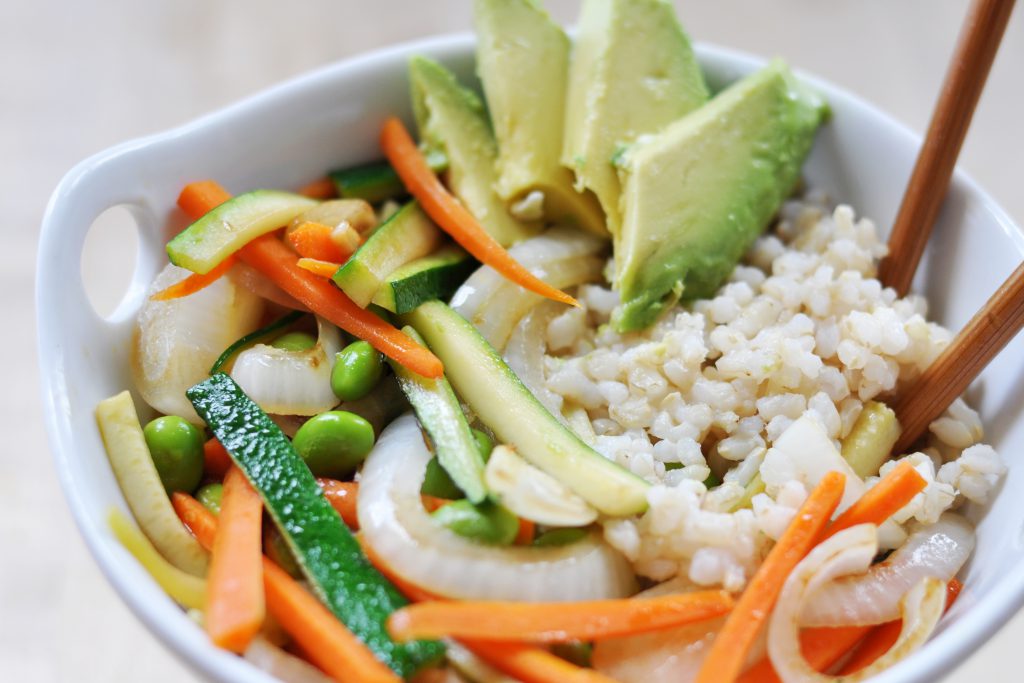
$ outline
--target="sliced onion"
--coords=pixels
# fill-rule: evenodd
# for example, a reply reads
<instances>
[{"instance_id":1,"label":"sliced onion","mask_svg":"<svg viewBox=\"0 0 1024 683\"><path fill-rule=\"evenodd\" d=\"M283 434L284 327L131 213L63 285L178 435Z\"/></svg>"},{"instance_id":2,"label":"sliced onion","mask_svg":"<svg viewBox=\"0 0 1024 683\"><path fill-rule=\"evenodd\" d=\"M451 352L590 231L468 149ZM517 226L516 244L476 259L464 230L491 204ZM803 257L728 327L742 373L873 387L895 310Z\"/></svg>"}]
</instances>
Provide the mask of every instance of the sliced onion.
<instances>
[{"instance_id":1,"label":"sliced onion","mask_svg":"<svg viewBox=\"0 0 1024 683\"><path fill-rule=\"evenodd\" d=\"M365 463L361 474L357 510L363 537L377 555L399 576L432 592L451 598L532 601L574 601L626 597L635 591L635 578L628 561L602 541L597 533L567 546L546 548L516 547L498 548L474 543L438 525L422 506L419 492L430 456L415 418L408 413L399 418L384 431Z\"/></svg>"},{"instance_id":2,"label":"sliced onion","mask_svg":"<svg viewBox=\"0 0 1024 683\"><path fill-rule=\"evenodd\" d=\"M266 412L283 415L314 415L330 409L339 403L331 387L330 377L334 357L341 347L340 332L331 324L317 316L318 338L316 346L304 351L292 351L258 343L237 356L230 374L247 395Z\"/></svg>"},{"instance_id":3,"label":"sliced onion","mask_svg":"<svg viewBox=\"0 0 1024 683\"><path fill-rule=\"evenodd\" d=\"M569 227L556 227L537 237L521 242L510 249L509 253L535 275L557 288L566 288L599 279L604 266L604 259L599 256L607 243L597 236ZM475 325L484 337L499 351L503 349L516 324L531 308L541 302L542 298L509 281L488 266L482 266L468 278L455 294L451 301L453 308Z\"/></svg>"},{"instance_id":4,"label":"sliced onion","mask_svg":"<svg viewBox=\"0 0 1024 683\"><path fill-rule=\"evenodd\" d=\"M485 482L487 487L500 503L518 516L547 526L578 527L589 525L597 519L597 511L582 498L562 483L529 463L521 457L509 445L498 445L493 449L485 470Z\"/></svg>"},{"instance_id":5,"label":"sliced onion","mask_svg":"<svg viewBox=\"0 0 1024 683\"><path fill-rule=\"evenodd\" d=\"M168 301L146 300L136 320L131 355L131 368L135 384L144 400L159 412L177 415L197 424L202 422L185 395L185 390L207 377L210 368L222 351L240 337L257 328L264 306L263 300L238 285L232 277L222 277L202 290L188 296ZM169 264L152 283L150 294L185 279L191 272Z\"/></svg>"},{"instance_id":6,"label":"sliced onion","mask_svg":"<svg viewBox=\"0 0 1024 683\"><path fill-rule=\"evenodd\" d=\"M547 326L551 319L564 309L563 305L553 301L543 301L522 317L511 334L504 350L504 357L510 368L537 399L554 415L562 419L563 398L546 388L544 372L545 338Z\"/></svg>"},{"instance_id":7,"label":"sliced onion","mask_svg":"<svg viewBox=\"0 0 1024 683\"><path fill-rule=\"evenodd\" d=\"M509 677L478 657L466 648L454 640L445 640L447 659L451 666L461 674L474 683L518 683L517 679Z\"/></svg>"},{"instance_id":8,"label":"sliced onion","mask_svg":"<svg viewBox=\"0 0 1024 683\"><path fill-rule=\"evenodd\" d=\"M848 683L863 680L900 661L928 639L940 619L945 603L945 582L935 578L926 578L916 583L900 602L899 615L904 620L900 636L890 650L871 665L856 673L840 677L819 673L808 664L801 651L799 616L807 598L838 577L867 569L877 549L877 534L873 525L858 525L838 533L820 545L798 564L785 583L768 625L768 653L775 671L784 683L841 681Z\"/></svg>"},{"instance_id":9,"label":"sliced onion","mask_svg":"<svg viewBox=\"0 0 1024 683\"><path fill-rule=\"evenodd\" d=\"M899 617L899 602L909 589L928 576L946 582L953 578L967 560L975 545L974 530L970 523L960 515L947 512L934 524L917 528L903 545L882 562L871 566L866 573L841 579L824 586L806 602L800 616L801 626L838 626L879 624Z\"/></svg>"},{"instance_id":10,"label":"sliced onion","mask_svg":"<svg viewBox=\"0 0 1024 683\"><path fill-rule=\"evenodd\" d=\"M308 310L305 306L277 286L257 270L246 264L238 262L233 265L230 272L236 283L258 296L286 308L297 310Z\"/></svg>"},{"instance_id":11,"label":"sliced onion","mask_svg":"<svg viewBox=\"0 0 1024 683\"><path fill-rule=\"evenodd\" d=\"M285 683L330 683L331 679L314 666L284 651L273 644L263 636L257 635L252 641L244 654L244 658L258 668Z\"/></svg>"}]
</instances>

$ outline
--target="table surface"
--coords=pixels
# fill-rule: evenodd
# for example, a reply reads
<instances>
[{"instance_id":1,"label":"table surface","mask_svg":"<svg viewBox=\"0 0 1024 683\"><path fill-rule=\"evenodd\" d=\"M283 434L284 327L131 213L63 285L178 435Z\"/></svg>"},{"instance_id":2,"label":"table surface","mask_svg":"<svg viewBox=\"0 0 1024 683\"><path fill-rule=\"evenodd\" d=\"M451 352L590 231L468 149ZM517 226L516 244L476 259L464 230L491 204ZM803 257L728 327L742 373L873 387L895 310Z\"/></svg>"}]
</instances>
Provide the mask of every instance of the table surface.
<instances>
[{"instance_id":1,"label":"table surface","mask_svg":"<svg viewBox=\"0 0 1024 683\"><path fill-rule=\"evenodd\" d=\"M49 193L73 163L114 143L174 126L296 74L386 44L471 28L470 0L433 0L426 2L323 0L289 3L266 0L167 0L136 2L38 0L0 3L0 215L5 216L0 264L4 319L14 331L0 339L0 356L8 390L0 394L0 418L7 445L0 456L0 624L0 656L6 681L191 681L196 678L139 624L113 593L86 552L59 492L42 425L34 345L33 279L39 222ZM695 0L680 4L680 16L694 39L787 58L792 63L856 92L917 130L924 130L967 4L960 0L921 0L848 2ZM1022 224L1024 220L1024 142L1021 135L1008 135L1024 117L1024 11L1013 17L962 155L962 164ZM948 681L1016 681L1014 645L1024 639L1024 616L1020 616L949 677ZM85 264L99 300L115 300L121 279L90 263ZM548 0L551 12L565 23L573 21L579 1ZM117 234L109 231L98 237L97 250L114 248Z\"/></svg>"}]
</instances>

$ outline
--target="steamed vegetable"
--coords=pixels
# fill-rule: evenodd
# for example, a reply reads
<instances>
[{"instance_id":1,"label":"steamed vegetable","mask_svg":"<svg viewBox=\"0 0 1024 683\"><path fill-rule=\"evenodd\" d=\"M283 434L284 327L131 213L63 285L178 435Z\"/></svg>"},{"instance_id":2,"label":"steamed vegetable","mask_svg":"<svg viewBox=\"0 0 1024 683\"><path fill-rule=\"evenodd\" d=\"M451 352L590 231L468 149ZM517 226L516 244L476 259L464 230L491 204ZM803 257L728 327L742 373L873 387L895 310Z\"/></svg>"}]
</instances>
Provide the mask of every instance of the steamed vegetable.
<instances>
[{"instance_id":1,"label":"steamed vegetable","mask_svg":"<svg viewBox=\"0 0 1024 683\"><path fill-rule=\"evenodd\" d=\"M339 196L360 199L374 203L403 196L406 192L401 180L390 164L386 162L375 162L351 168L331 171L330 175ZM426 152L425 158L429 167L436 173L441 173L448 168L448 159L442 151L434 149Z\"/></svg>"},{"instance_id":2,"label":"steamed vegetable","mask_svg":"<svg viewBox=\"0 0 1024 683\"><path fill-rule=\"evenodd\" d=\"M370 423L358 415L345 411L330 411L320 414L305 422L294 435L292 442L293 447L315 476L341 478L350 475L365 458L373 447L374 433Z\"/></svg>"},{"instance_id":3,"label":"steamed vegetable","mask_svg":"<svg viewBox=\"0 0 1024 683\"><path fill-rule=\"evenodd\" d=\"M150 421L144 428L144 437L155 467L165 488L169 493L176 490L191 492L198 486L203 474L203 438L199 430L187 421L177 416L163 416Z\"/></svg>"},{"instance_id":4,"label":"steamed vegetable","mask_svg":"<svg viewBox=\"0 0 1024 683\"><path fill-rule=\"evenodd\" d=\"M910 462L904 461L899 464L873 486L841 515L835 519L825 532L826 537L857 524L870 523L880 526L894 514L908 503L927 486L927 482L913 467Z\"/></svg>"},{"instance_id":5,"label":"steamed vegetable","mask_svg":"<svg viewBox=\"0 0 1024 683\"><path fill-rule=\"evenodd\" d=\"M96 419L114 475L133 515L143 532L161 554L174 566L192 575L204 576L207 566L207 554L182 525L175 515L147 447L142 427L139 422L132 398L127 390L102 401L96 407Z\"/></svg>"},{"instance_id":6,"label":"steamed vegetable","mask_svg":"<svg viewBox=\"0 0 1024 683\"><path fill-rule=\"evenodd\" d=\"M510 545L517 537L520 525L516 515L499 505L486 501L476 505L467 500L457 500L441 507L433 512L432 516L437 523L460 536L485 545L502 546Z\"/></svg>"},{"instance_id":7,"label":"steamed vegetable","mask_svg":"<svg viewBox=\"0 0 1024 683\"><path fill-rule=\"evenodd\" d=\"M443 650L439 643L426 641L398 645L387 634L383 624L389 613L406 603L395 588L371 567L337 513L324 498L314 478L281 431L241 390L227 375L219 374L188 390L188 395L211 429L261 496L268 511L292 550L311 586L332 611L383 661L400 675L407 675L442 656Z\"/></svg>"},{"instance_id":8,"label":"steamed vegetable","mask_svg":"<svg viewBox=\"0 0 1024 683\"><path fill-rule=\"evenodd\" d=\"M855 472L861 477L876 475L881 467L889 458L892 450L901 433L901 428L893 410L884 404L876 401L867 401L851 430L842 443L842 456L848 461Z\"/></svg>"},{"instance_id":9,"label":"steamed vegetable","mask_svg":"<svg viewBox=\"0 0 1024 683\"><path fill-rule=\"evenodd\" d=\"M570 527L585 526L596 520L597 511L561 482L528 463L511 448L504 444L494 448L485 470L485 484L500 503L520 517L545 525Z\"/></svg>"},{"instance_id":10,"label":"steamed vegetable","mask_svg":"<svg viewBox=\"0 0 1024 683\"><path fill-rule=\"evenodd\" d=\"M360 340L352 343L336 354L331 372L331 388L338 399L345 401L353 401L358 400L369 394L382 378L384 366L380 354L368 343Z\"/></svg>"}]
</instances>

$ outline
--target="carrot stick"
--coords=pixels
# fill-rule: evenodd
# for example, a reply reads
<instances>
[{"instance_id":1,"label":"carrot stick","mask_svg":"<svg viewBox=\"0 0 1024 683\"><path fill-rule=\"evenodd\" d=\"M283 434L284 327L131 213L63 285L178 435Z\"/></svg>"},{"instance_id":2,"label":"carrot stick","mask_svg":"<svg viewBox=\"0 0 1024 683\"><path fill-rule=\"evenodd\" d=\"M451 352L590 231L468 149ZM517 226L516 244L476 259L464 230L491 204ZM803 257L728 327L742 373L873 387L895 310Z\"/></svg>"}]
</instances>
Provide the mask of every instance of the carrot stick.
<instances>
[{"instance_id":1,"label":"carrot stick","mask_svg":"<svg viewBox=\"0 0 1024 683\"><path fill-rule=\"evenodd\" d=\"M216 478L221 478L225 475L232 465L232 461L230 456L219 441L215 437L206 441L203 446L204 454L204 470L207 475Z\"/></svg>"},{"instance_id":2,"label":"carrot stick","mask_svg":"<svg viewBox=\"0 0 1024 683\"><path fill-rule=\"evenodd\" d=\"M715 639L696 679L697 683L730 683L735 680L755 639L768 617L789 574L812 547L838 505L844 490L845 476L835 471L828 473L811 493L795 516L793 521L780 538L757 570Z\"/></svg>"},{"instance_id":3,"label":"carrot stick","mask_svg":"<svg viewBox=\"0 0 1024 683\"><path fill-rule=\"evenodd\" d=\"M239 469L232 467L225 477L222 506L212 550L208 576L205 627L213 642L220 647L242 654L262 625L265 615L264 593L262 588L261 539L262 500Z\"/></svg>"},{"instance_id":4,"label":"carrot stick","mask_svg":"<svg viewBox=\"0 0 1024 683\"><path fill-rule=\"evenodd\" d=\"M525 683L615 683L612 679L592 669L579 667L560 658L541 648L520 643L497 642L463 639L461 643L479 657L506 674Z\"/></svg>"},{"instance_id":5,"label":"carrot stick","mask_svg":"<svg viewBox=\"0 0 1024 683\"><path fill-rule=\"evenodd\" d=\"M389 669L353 634L317 599L268 558L263 557L263 586L269 611L313 662L339 683L356 680L372 683L397 683L401 680ZM208 548L212 548L219 520L195 499L187 494L177 492L172 495L172 503L181 520L193 533L201 544Z\"/></svg>"},{"instance_id":6,"label":"carrot stick","mask_svg":"<svg viewBox=\"0 0 1024 683\"><path fill-rule=\"evenodd\" d=\"M536 526L534 522L523 518L519 518L519 528L514 542L517 545L530 545L534 539Z\"/></svg>"},{"instance_id":7,"label":"carrot stick","mask_svg":"<svg viewBox=\"0 0 1024 683\"><path fill-rule=\"evenodd\" d=\"M342 292L330 283L298 267L294 253L271 233L255 239L237 252L241 259L261 272L282 289L311 310L353 335L368 342L380 352L420 375L431 378L440 377L443 373L443 365L435 355L374 314L359 307ZM179 198L179 206L195 219L231 197L228 192L212 181L203 181L201 189L191 189L193 184L185 188Z\"/></svg>"},{"instance_id":8,"label":"carrot stick","mask_svg":"<svg viewBox=\"0 0 1024 683\"><path fill-rule=\"evenodd\" d=\"M336 187L330 178L323 178L305 185L297 193L315 199L332 199L337 197Z\"/></svg>"},{"instance_id":9,"label":"carrot stick","mask_svg":"<svg viewBox=\"0 0 1024 683\"><path fill-rule=\"evenodd\" d=\"M288 232L286 238L290 244L300 256L325 261L341 263L346 261L353 251L341 248L332 237L333 229L329 226L321 223L310 221L304 221L294 229Z\"/></svg>"},{"instance_id":10,"label":"carrot stick","mask_svg":"<svg viewBox=\"0 0 1024 683\"><path fill-rule=\"evenodd\" d=\"M297 266L319 277L329 279L334 275L341 266L340 263L304 257L298 259L296 263Z\"/></svg>"},{"instance_id":11,"label":"carrot stick","mask_svg":"<svg viewBox=\"0 0 1024 683\"><path fill-rule=\"evenodd\" d=\"M236 261L233 255L226 258L205 274L192 273L182 280L162 290L153 294L150 298L155 301L166 301L184 297L196 293L216 281L232 267Z\"/></svg>"},{"instance_id":12,"label":"carrot stick","mask_svg":"<svg viewBox=\"0 0 1024 683\"><path fill-rule=\"evenodd\" d=\"M358 484L351 482L343 482L326 478L318 478L317 481L326 498L339 514L348 527L354 530L359 528L356 505L358 492Z\"/></svg>"},{"instance_id":13,"label":"carrot stick","mask_svg":"<svg viewBox=\"0 0 1024 683\"><path fill-rule=\"evenodd\" d=\"M812 668L820 672L827 671L868 634L872 631L872 626L829 627L803 629L800 636L802 654ZM746 671L737 679L737 683L779 683L779 679L768 657L764 657L757 663Z\"/></svg>"},{"instance_id":14,"label":"carrot stick","mask_svg":"<svg viewBox=\"0 0 1024 683\"><path fill-rule=\"evenodd\" d=\"M388 630L397 640L429 639L446 637L483 639L490 641L561 643L572 640L590 640L637 634L700 621L724 614L732 608L733 600L726 591L701 591L661 596L645 600L615 599L564 603L530 603L499 601L436 601L407 606L391 614L388 621Z\"/></svg>"},{"instance_id":15,"label":"carrot stick","mask_svg":"<svg viewBox=\"0 0 1024 683\"><path fill-rule=\"evenodd\" d=\"M510 280L535 293L559 302L579 306L575 299L538 278L513 258L446 189L431 169L400 120L391 116L385 121L381 135L381 144L383 151L408 190L418 200L427 214L448 234L479 261L490 266Z\"/></svg>"},{"instance_id":16,"label":"carrot stick","mask_svg":"<svg viewBox=\"0 0 1024 683\"><path fill-rule=\"evenodd\" d=\"M840 531L860 523L870 523L880 525L909 502L916 495L926 487L927 483L908 461L903 461L880 480L834 521L824 532L818 543Z\"/></svg>"},{"instance_id":17,"label":"carrot stick","mask_svg":"<svg viewBox=\"0 0 1024 683\"><path fill-rule=\"evenodd\" d=\"M902 620L898 619L874 627L840 669L839 675L848 675L856 672L872 664L880 657L890 650L898 639L902 628ZM946 610L952 605L958 596L962 586L958 580L952 579L947 586L947 593Z\"/></svg>"}]
</instances>

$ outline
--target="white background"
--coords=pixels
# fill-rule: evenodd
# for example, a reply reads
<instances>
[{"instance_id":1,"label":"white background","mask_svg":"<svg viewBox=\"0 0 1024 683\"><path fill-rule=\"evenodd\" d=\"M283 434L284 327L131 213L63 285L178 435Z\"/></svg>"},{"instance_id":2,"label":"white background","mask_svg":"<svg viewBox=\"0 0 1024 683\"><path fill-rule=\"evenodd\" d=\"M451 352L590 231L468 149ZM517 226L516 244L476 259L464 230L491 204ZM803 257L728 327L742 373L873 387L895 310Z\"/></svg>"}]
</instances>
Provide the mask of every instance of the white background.
<instances>
[{"instance_id":1,"label":"white background","mask_svg":"<svg viewBox=\"0 0 1024 683\"><path fill-rule=\"evenodd\" d=\"M153 639L115 597L85 551L58 489L42 427L34 345L33 284L38 226L48 196L63 173L78 160L111 144L173 126L305 70L386 44L432 34L470 29L470 0L313 0L298 2L275 0L178 0L107 2L2 0L0 10L0 293L3 330L0 337L0 655L3 680L92 683L188 681L194 678ZM676 3L691 37L786 60L862 95L917 130L924 130L967 4L957 0L707 0ZM1017 8L962 155L962 163L1021 224L1024 220L1024 10ZM949 681L1020 681L1018 644L1024 640L1024 617L1020 617L949 677ZM127 275L115 266L132 250L110 230L95 242L85 270L101 301L114 302ZM578 0L548 0L550 11L565 23L574 20ZM1020 454L1007 454L1015 466L1024 466Z\"/></svg>"}]
</instances>

